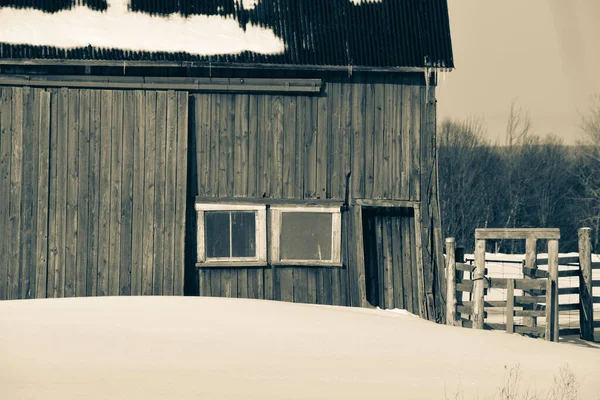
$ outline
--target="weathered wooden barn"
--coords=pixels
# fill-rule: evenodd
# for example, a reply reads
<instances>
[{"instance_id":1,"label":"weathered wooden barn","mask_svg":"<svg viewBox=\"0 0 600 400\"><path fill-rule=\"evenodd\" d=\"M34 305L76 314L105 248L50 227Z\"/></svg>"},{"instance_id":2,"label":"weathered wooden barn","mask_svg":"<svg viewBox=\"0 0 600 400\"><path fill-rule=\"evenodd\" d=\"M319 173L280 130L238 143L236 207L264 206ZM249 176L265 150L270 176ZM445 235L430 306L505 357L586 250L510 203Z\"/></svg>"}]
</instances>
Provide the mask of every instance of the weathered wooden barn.
<instances>
[{"instance_id":1,"label":"weathered wooden barn","mask_svg":"<svg viewBox=\"0 0 600 400\"><path fill-rule=\"evenodd\" d=\"M114 295L186 295L241 297L337 305L405 308L428 319L441 320L444 311L442 245L437 187L435 90L438 72L454 68L446 0L187 0L16 0L0 8L0 283L0 299ZM27 29L18 28L27 19Z\"/></svg>"}]
</instances>

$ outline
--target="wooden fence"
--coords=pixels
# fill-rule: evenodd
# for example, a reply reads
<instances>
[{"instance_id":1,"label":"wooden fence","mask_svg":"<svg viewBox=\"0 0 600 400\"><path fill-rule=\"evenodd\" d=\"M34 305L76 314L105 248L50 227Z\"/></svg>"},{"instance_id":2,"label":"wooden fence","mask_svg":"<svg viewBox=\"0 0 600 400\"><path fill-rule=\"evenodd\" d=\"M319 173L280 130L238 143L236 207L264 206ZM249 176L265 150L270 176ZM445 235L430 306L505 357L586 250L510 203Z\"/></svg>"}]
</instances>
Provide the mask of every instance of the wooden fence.
<instances>
[{"instance_id":1,"label":"wooden fence","mask_svg":"<svg viewBox=\"0 0 600 400\"><path fill-rule=\"evenodd\" d=\"M557 279L579 277L578 285L574 287L563 287L557 284L557 295L578 295L578 302L558 304L558 336L579 335L585 340L594 341L594 328L600 328L600 321L594 321L593 304L600 304L600 296L593 296L593 287L600 287L600 280L592 280L592 271L600 268L600 262L592 262L590 232L590 228L582 228L579 232L579 255L574 257L559 257L557 263L562 266L578 267L576 269L557 271ZM498 301L484 301L484 307L505 311L507 320L505 324L484 323L484 329L499 329L511 331L511 327L517 333L543 336L545 328L519 326L514 324L513 317L547 317L546 312L546 287L534 288L536 280L550 278L549 272L537 268L549 264L550 256L546 258L535 258L535 263L531 268L525 265L526 261L504 260L485 260L500 263L521 263L524 279L486 278L484 288L502 288L507 290L506 300ZM474 259L468 259L466 264L460 250L455 255L454 239L450 238L446 240L447 258L447 282L455 282L454 289L448 285L447 324L471 327L472 301L462 301L464 292L471 294L473 290L472 276L475 270ZM579 311L578 328L560 326L560 315L574 312ZM514 296L514 289L524 289L530 296ZM469 274L470 279L465 279L465 273ZM515 307L525 308L515 311ZM488 275L487 269L483 272ZM487 318L487 312L483 316Z\"/></svg>"},{"instance_id":2,"label":"wooden fence","mask_svg":"<svg viewBox=\"0 0 600 400\"><path fill-rule=\"evenodd\" d=\"M0 299L88 296L100 295L183 294L187 159L187 92L70 89L34 89L27 87L1 87L0 92L0 233Z\"/></svg>"}]
</instances>

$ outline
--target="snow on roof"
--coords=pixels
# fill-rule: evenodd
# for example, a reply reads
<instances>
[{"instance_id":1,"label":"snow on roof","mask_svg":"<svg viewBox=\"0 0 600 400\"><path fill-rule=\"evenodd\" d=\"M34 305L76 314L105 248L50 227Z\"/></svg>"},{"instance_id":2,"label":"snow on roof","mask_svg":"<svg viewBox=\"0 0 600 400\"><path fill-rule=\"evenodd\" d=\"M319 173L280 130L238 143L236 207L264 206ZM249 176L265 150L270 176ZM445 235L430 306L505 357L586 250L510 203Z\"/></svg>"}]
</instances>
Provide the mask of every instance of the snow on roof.
<instances>
[{"instance_id":1,"label":"snow on roof","mask_svg":"<svg viewBox=\"0 0 600 400\"><path fill-rule=\"evenodd\" d=\"M185 297L105 297L6 301L0 303L0 387L5 398L94 399L271 399L440 399L460 388L465 398L488 398L497 392L507 368L520 364L524 385L541 390L549 388L560 367L568 364L578 380L580 398L594 398L600 391L598 371L599 350L526 338L501 332L480 331L440 325L399 312L240 299Z\"/></svg>"},{"instance_id":2,"label":"snow on roof","mask_svg":"<svg viewBox=\"0 0 600 400\"><path fill-rule=\"evenodd\" d=\"M238 54L247 51L263 54L273 54L284 53L284 42L274 34L272 29L268 29L249 23L244 30L233 17L214 15L193 15L186 18L179 14L171 14L167 16L153 15L129 11L129 0L108 0L106 12L93 10L85 6L77 5L70 9L63 10L50 14L34 9L0 8L0 41L9 44L59 47L65 49L70 49L88 46L133 51L185 52L194 55Z\"/></svg>"}]
</instances>

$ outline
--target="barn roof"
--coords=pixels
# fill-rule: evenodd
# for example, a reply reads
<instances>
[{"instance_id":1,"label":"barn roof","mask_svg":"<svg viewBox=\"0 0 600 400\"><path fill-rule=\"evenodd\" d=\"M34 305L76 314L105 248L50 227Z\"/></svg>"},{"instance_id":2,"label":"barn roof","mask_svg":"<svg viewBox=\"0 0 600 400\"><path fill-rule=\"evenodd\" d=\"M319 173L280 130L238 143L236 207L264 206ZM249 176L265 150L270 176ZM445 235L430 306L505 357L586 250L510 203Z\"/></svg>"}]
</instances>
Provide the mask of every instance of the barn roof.
<instances>
[{"instance_id":1,"label":"barn roof","mask_svg":"<svg viewBox=\"0 0 600 400\"><path fill-rule=\"evenodd\" d=\"M421 68L425 67L454 68L447 5L447 0L0 0L0 60L58 59L81 60L197 62L201 64L302 66L376 68Z\"/></svg>"}]
</instances>

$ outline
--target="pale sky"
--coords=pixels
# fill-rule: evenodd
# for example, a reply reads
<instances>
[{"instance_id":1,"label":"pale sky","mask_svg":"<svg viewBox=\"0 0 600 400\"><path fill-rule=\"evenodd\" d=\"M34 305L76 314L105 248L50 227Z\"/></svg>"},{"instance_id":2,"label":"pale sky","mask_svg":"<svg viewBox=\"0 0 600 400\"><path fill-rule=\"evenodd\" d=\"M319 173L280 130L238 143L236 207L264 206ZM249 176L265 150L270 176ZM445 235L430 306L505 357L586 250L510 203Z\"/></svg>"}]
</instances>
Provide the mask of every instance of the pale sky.
<instances>
[{"instance_id":1,"label":"pale sky","mask_svg":"<svg viewBox=\"0 0 600 400\"><path fill-rule=\"evenodd\" d=\"M580 115L585 112L594 93L600 94L600 0L448 0L453 47L456 69L440 77L437 91L439 120L448 117L463 119L472 116L484 118L490 139L504 141L508 112L512 100L530 112L533 132L541 134L552 132L562 138L568 144L573 144L580 135Z\"/></svg>"}]
</instances>

